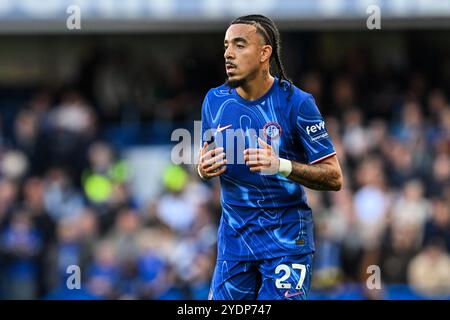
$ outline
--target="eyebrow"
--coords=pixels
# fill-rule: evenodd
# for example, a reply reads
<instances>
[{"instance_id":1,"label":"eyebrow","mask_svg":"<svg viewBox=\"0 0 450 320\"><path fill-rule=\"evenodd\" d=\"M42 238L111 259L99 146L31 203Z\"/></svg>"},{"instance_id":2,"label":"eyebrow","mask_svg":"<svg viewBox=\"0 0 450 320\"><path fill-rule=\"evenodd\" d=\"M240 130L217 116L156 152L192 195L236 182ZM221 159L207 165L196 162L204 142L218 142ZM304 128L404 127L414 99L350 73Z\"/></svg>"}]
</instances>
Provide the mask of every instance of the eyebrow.
<instances>
[{"instance_id":1,"label":"eyebrow","mask_svg":"<svg viewBox=\"0 0 450 320\"><path fill-rule=\"evenodd\" d=\"M236 38L232 38L229 42L241 42L248 43L248 42L245 38L241 37L234 37ZM228 40L224 40L224 43L228 43Z\"/></svg>"}]
</instances>

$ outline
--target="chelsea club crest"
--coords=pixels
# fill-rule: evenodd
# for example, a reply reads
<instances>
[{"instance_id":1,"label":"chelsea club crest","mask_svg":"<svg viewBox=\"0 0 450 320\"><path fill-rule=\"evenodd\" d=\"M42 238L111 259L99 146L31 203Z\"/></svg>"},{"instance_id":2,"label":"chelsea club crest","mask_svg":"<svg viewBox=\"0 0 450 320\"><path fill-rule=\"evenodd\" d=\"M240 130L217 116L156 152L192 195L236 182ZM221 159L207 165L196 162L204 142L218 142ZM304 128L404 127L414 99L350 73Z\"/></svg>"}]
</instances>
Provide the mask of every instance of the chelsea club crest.
<instances>
[{"instance_id":1,"label":"chelsea club crest","mask_svg":"<svg viewBox=\"0 0 450 320\"><path fill-rule=\"evenodd\" d=\"M280 125L276 122L269 122L264 125L263 130L265 136L271 139L276 139L280 137L282 132L282 129Z\"/></svg>"}]
</instances>

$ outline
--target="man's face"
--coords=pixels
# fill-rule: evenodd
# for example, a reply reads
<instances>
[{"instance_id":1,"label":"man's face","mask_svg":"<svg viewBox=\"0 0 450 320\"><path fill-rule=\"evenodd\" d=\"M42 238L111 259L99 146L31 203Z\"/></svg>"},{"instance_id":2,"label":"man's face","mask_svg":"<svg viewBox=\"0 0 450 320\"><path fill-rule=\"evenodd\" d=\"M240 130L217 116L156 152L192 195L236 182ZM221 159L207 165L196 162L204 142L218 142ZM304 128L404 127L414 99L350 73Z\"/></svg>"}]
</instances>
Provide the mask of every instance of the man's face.
<instances>
[{"instance_id":1,"label":"man's face","mask_svg":"<svg viewBox=\"0 0 450 320\"><path fill-rule=\"evenodd\" d=\"M224 42L224 54L226 71L228 78L227 83L232 87L236 87L240 86L247 81L255 78L262 64L261 58L264 45L262 37L257 31L256 27L252 25L242 24L233 24L226 31Z\"/></svg>"}]
</instances>

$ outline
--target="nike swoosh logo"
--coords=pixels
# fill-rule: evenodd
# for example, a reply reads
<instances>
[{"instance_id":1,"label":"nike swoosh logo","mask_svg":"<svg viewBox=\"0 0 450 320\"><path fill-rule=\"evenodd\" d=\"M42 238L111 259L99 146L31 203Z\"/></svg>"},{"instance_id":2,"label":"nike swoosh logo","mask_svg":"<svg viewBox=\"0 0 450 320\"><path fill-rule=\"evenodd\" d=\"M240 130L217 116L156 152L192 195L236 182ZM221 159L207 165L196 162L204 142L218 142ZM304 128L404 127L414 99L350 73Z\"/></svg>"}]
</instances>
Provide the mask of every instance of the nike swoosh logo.
<instances>
[{"instance_id":1,"label":"nike swoosh logo","mask_svg":"<svg viewBox=\"0 0 450 320\"><path fill-rule=\"evenodd\" d=\"M217 132L220 132L226 129L231 127L232 125L231 124L224 127L220 127L220 123L217 129Z\"/></svg>"},{"instance_id":2,"label":"nike swoosh logo","mask_svg":"<svg viewBox=\"0 0 450 320\"><path fill-rule=\"evenodd\" d=\"M291 293L290 294L288 290L287 290L284 295L287 299L288 298L302 294L304 293L302 291Z\"/></svg>"}]
</instances>

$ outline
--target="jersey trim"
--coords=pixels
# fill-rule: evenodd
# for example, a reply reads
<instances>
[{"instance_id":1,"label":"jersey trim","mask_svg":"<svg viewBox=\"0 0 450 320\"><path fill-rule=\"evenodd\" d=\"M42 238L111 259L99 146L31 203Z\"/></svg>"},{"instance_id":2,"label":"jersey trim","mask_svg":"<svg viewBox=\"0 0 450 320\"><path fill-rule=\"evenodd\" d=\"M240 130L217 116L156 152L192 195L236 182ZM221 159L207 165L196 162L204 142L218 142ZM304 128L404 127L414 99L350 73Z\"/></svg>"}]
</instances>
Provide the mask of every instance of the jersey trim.
<instances>
[{"instance_id":1,"label":"jersey trim","mask_svg":"<svg viewBox=\"0 0 450 320\"><path fill-rule=\"evenodd\" d=\"M335 150L334 152L331 153L320 158L309 163L310 164L314 164L319 162L336 154Z\"/></svg>"}]
</instances>

